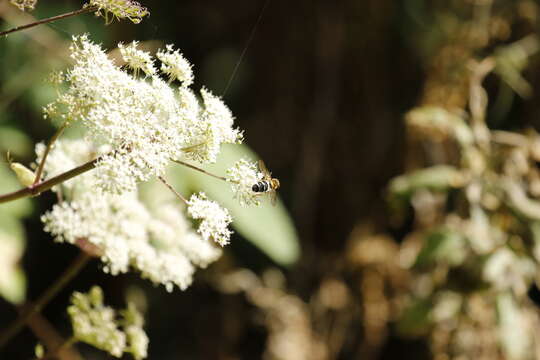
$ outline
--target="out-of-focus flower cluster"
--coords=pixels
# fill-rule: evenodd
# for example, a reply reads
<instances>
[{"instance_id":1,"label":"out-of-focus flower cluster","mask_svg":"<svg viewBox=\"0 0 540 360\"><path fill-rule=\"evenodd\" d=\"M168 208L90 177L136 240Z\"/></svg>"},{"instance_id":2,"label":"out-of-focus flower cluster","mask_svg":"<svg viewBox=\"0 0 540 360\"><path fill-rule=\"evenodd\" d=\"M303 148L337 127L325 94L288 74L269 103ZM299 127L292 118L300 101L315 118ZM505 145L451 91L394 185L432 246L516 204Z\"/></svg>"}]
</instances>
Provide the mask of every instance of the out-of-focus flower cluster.
<instances>
[{"instance_id":1,"label":"out-of-focus flower cluster","mask_svg":"<svg viewBox=\"0 0 540 360\"><path fill-rule=\"evenodd\" d=\"M125 353L129 353L137 360L147 358L148 338L143 329L144 321L142 316L132 304L128 305L127 309L119 312L112 308L104 305L103 300L103 294L101 288L93 286L88 293L82 293L76 292L72 294L71 304L68 308L68 313L71 319L73 330L73 336L75 340L89 344L119 358Z\"/></svg>"},{"instance_id":2,"label":"out-of-focus flower cluster","mask_svg":"<svg viewBox=\"0 0 540 360\"><path fill-rule=\"evenodd\" d=\"M264 323L269 333L263 359L268 360L324 360L330 358L328 353L327 345L313 328L312 320L308 305L298 297L289 293L284 288L284 276L277 270L267 270L261 279L247 269L242 269L220 276L216 284L218 289L225 293L233 293L244 292L248 300L264 314ZM333 295L337 298L341 294L337 293Z\"/></svg>"},{"instance_id":3,"label":"out-of-focus flower cluster","mask_svg":"<svg viewBox=\"0 0 540 360\"><path fill-rule=\"evenodd\" d=\"M415 230L404 239L397 257L401 267L411 272L410 290L400 298L402 309L398 329L409 335L430 334L432 351L443 359L489 359L500 358L501 352L507 359L524 360L538 357L535 348L540 341L537 330L540 320L528 293L536 281L540 268L540 170L537 165L540 161L540 135L533 130L520 133L491 130L484 124L487 102L485 90L481 86L483 78L497 67L497 57L470 63L470 87L469 112L452 110L439 106L425 106L414 109L407 114L406 119L410 137L430 150L425 158L436 165L411 171L392 180L389 187L390 202L397 214L402 214L409 205L414 210ZM539 47L529 45L530 38L517 43L529 48L521 49L522 54ZM495 54L507 54L503 50Z\"/></svg>"}]
</instances>

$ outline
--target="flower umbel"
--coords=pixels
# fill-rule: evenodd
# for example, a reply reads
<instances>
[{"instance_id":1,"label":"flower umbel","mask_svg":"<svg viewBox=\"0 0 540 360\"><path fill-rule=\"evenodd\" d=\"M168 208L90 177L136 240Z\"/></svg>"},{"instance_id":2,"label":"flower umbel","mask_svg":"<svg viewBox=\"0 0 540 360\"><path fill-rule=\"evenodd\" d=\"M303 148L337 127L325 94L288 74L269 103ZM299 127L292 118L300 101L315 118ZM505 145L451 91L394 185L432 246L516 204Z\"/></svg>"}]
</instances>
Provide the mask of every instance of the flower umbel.
<instances>
[{"instance_id":1,"label":"flower umbel","mask_svg":"<svg viewBox=\"0 0 540 360\"><path fill-rule=\"evenodd\" d=\"M136 24L140 23L143 17L149 15L148 10L137 2L132 0L91 0L84 6L93 6L97 7L96 16L103 16L106 20L107 24L113 21L109 18L109 14L112 14L114 18L121 19L126 18Z\"/></svg>"},{"instance_id":2,"label":"flower umbel","mask_svg":"<svg viewBox=\"0 0 540 360\"><path fill-rule=\"evenodd\" d=\"M196 266L204 267L221 256L221 250L197 234L190 226L184 215L183 210L179 205L171 201L172 194L162 190L168 196L152 204L142 202L137 192L114 194L103 192L97 185L100 173L93 171L71 180L55 190L62 193L65 201L53 206L51 210L41 217L46 231L51 233L59 241L79 245L81 241L88 242L98 249L102 260L105 264L104 270L112 274L125 273L131 268L140 271L142 276L156 283L165 285L170 292L175 284L183 290L191 284ZM57 142L49 157L45 170L47 174L55 174L62 171L63 166L69 166L76 160L100 153L83 140ZM152 191L154 199L159 195L160 187Z\"/></svg>"},{"instance_id":3,"label":"flower umbel","mask_svg":"<svg viewBox=\"0 0 540 360\"><path fill-rule=\"evenodd\" d=\"M136 48L136 43L120 47L123 57L135 72L141 70L147 75L146 79L138 78L116 66L99 46L90 42L85 35L74 38L71 50L75 65L64 76L69 89L58 96L57 100L45 107L45 116L58 117L63 121L82 122L94 142L109 146L112 151L98 163L96 171L100 173L97 185L106 191L118 193L134 191L137 183L146 181L154 177L163 175L166 165L173 159L187 158L204 163L215 162L222 143L236 143L241 141L241 132L233 127L232 113L220 99L203 89L201 93L205 106L199 106L196 97L186 85L192 77L190 67L185 60L183 83L181 87L173 87L160 78L153 66L153 60L149 54ZM180 80L178 71L172 70L174 63L180 55L169 46L168 51L160 54L171 60L167 62L168 69Z\"/></svg>"},{"instance_id":4,"label":"flower umbel","mask_svg":"<svg viewBox=\"0 0 540 360\"><path fill-rule=\"evenodd\" d=\"M193 219L200 220L200 223L197 231L206 240L212 239L219 244L223 246L229 243L232 231L228 229L228 225L233 221L229 214L228 210L222 207L214 201L208 200L204 193L200 193L198 194L193 194L188 202L188 213Z\"/></svg>"},{"instance_id":5,"label":"flower umbel","mask_svg":"<svg viewBox=\"0 0 540 360\"><path fill-rule=\"evenodd\" d=\"M147 76L151 76L155 74L156 70L154 66L154 62L150 54L146 52L137 49L138 43L137 41L134 41L128 45L124 45L120 43L118 45L122 57L127 64L134 72L137 77L139 71L143 71Z\"/></svg>"},{"instance_id":6,"label":"flower umbel","mask_svg":"<svg viewBox=\"0 0 540 360\"><path fill-rule=\"evenodd\" d=\"M182 82L182 86L187 87L193 83L193 77L192 66L183 56L178 50L174 50L173 45L167 45L165 51L161 50L156 53L156 57L162 62L161 71L168 76L171 82L177 80Z\"/></svg>"}]
</instances>

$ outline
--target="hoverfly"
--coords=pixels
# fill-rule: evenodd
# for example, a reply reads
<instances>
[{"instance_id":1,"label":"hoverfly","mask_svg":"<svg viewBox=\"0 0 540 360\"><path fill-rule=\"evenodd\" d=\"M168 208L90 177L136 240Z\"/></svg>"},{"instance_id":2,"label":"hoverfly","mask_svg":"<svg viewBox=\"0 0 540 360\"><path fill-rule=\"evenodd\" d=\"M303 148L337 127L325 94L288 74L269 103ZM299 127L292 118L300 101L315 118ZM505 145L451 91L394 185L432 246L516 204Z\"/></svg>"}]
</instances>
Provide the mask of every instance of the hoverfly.
<instances>
[{"instance_id":1,"label":"hoverfly","mask_svg":"<svg viewBox=\"0 0 540 360\"><path fill-rule=\"evenodd\" d=\"M270 197L271 204L275 206L277 198L276 190L280 187L280 181L276 178L272 178L271 174L261 159L258 163L260 172L263 174L263 180L258 182L252 186L252 191L258 193L268 193Z\"/></svg>"}]
</instances>

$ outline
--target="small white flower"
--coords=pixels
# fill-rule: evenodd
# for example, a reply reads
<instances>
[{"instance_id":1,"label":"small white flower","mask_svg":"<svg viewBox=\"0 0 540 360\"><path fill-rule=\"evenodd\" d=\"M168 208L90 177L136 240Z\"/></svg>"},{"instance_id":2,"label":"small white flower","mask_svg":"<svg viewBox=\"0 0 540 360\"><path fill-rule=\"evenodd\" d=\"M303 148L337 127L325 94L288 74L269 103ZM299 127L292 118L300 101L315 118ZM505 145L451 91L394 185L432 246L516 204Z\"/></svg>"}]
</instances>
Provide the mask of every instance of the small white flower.
<instances>
[{"instance_id":1,"label":"small white flower","mask_svg":"<svg viewBox=\"0 0 540 360\"><path fill-rule=\"evenodd\" d=\"M232 232L228 227L232 220L227 209L222 207L214 201L208 200L204 193L197 194L193 194L188 202L188 213L193 219L200 220L198 231L204 239L212 239L219 244L223 246L229 243Z\"/></svg>"},{"instance_id":2,"label":"small white flower","mask_svg":"<svg viewBox=\"0 0 540 360\"><path fill-rule=\"evenodd\" d=\"M155 74L156 70L154 66L153 60L151 56L148 52L137 49L138 43L137 41L133 41L133 42L126 46L121 43L118 44L118 47L122 56L122 57L127 64L135 73L137 75L139 70L143 71L146 75L151 76Z\"/></svg>"},{"instance_id":3,"label":"small white flower","mask_svg":"<svg viewBox=\"0 0 540 360\"><path fill-rule=\"evenodd\" d=\"M239 201L242 206L253 205L260 205L258 194L252 190L252 186L263 179L263 174L259 171L257 163L249 161L245 159L240 159L229 169L227 171L232 190L236 199Z\"/></svg>"},{"instance_id":4,"label":"small white flower","mask_svg":"<svg viewBox=\"0 0 540 360\"><path fill-rule=\"evenodd\" d=\"M191 65L178 50L174 50L174 45L168 44L165 51L161 50L156 53L156 57L162 62L161 71L168 76L171 82L177 80L181 82L183 87L189 87L193 82L193 78L194 78Z\"/></svg>"},{"instance_id":5,"label":"small white flower","mask_svg":"<svg viewBox=\"0 0 540 360\"><path fill-rule=\"evenodd\" d=\"M222 144L226 143L233 144L240 144L243 140L243 133L238 129L233 128L234 117L228 108L219 97L215 96L209 90L202 88L201 93L204 105L204 108L196 122L190 124L189 128L188 145L182 149L187 158L203 163L212 163L216 162Z\"/></svg>"}]
</instances>

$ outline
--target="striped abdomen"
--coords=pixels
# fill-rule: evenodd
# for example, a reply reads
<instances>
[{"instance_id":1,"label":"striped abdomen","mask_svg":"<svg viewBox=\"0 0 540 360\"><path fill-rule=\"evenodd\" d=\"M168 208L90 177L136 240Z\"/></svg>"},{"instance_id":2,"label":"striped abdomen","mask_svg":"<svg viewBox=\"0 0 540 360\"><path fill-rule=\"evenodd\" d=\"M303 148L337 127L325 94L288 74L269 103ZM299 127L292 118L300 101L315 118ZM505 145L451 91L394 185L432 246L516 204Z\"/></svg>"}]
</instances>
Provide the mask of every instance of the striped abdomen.
<instances>
[{"instance_id":1,"label":"striped abdomen","mask_svg":"<svg viewBox=\"0 0 540 360\"><path fill-rule=\"evenodd\" d=\"M253 185L252 187L252 191L257 192L266 192L270 190L271 188L271 187L268 181L259 181L259 182Z\"/></svg>"}]
</instances>

